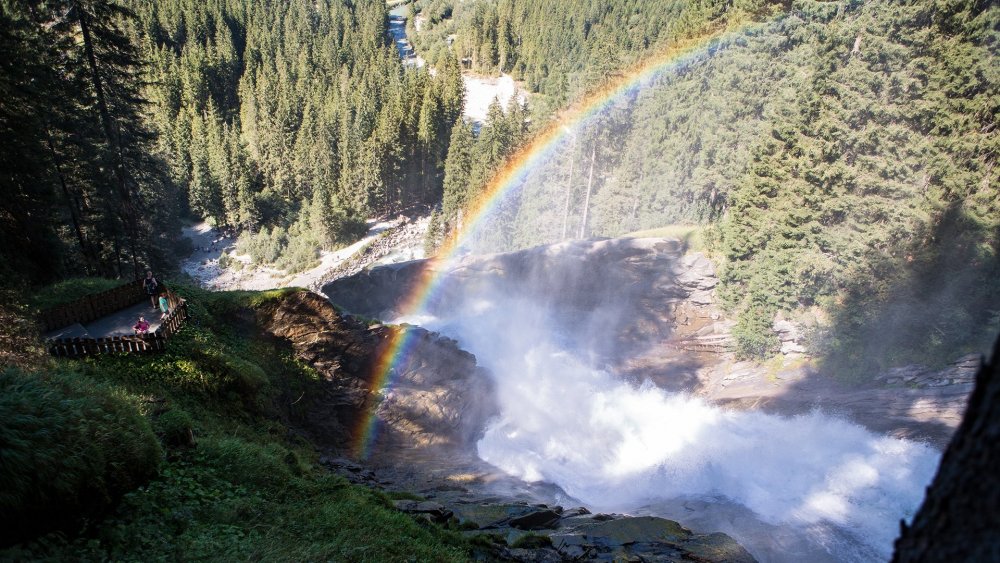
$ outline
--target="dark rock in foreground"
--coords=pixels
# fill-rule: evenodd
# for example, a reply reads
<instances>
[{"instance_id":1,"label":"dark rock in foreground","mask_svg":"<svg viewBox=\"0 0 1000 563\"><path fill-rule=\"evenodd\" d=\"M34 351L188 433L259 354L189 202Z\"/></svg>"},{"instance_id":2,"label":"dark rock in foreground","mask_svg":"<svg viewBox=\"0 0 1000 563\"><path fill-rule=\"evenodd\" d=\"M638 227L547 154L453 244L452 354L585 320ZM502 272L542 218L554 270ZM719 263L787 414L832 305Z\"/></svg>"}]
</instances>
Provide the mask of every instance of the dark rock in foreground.
<instances>
[{"instance_id":1,"label":"dark rock in foreground","mask_svg":"<svg viewBox=\"0 0 1000 563\"><path fill-rule=\"evenodd\" d=\"M911 526L902 525L901 536L896 542L893 561L898 563L913 562L1000 561L1000 367L1000 340L997 340L990 363L982 365L977 374L975 388L970 397L965 416L944 454L939 469Z\"/></svg>"},{"instance_id":2,"label":"dark rock in foreground","mask_svg":"<svg viewBox=\"0 0 1000 563\"><path fill-rule=\"evenodd\" d=\"M420 518L440 523L454 517L467 535L488 535L514 546L500 549L500 554L504 559L527 562L560 561L628 561L661 562L698 561L709 562L751 562L755 559L730 537L723 533L695 534L671 520L649 516L632 517L614 514L592 514L584 508L564 509L560 506L460 502L448 507L437 502L404 500L395 502L396 508Z\"/></svg>"}]
</instances>

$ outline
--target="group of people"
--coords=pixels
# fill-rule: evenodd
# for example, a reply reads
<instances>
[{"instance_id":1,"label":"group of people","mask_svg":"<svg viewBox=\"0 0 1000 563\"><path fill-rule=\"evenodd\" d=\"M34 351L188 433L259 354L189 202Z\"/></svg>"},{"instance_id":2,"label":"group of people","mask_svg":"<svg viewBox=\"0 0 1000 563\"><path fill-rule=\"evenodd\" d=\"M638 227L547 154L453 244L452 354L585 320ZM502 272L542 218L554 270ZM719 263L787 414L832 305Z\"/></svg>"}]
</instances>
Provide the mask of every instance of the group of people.
<instances>
[{"instance_id":1,"label":"group of people","mask_svg":"<svg viewBox=\"0 0 1000 563\"><path fill-rule=\"evenodd\" d=\"M143 280L143 287L149 297L153 310L161 313L160 318L161 321L166 318L171 309L171 302L175 300L169 290L153 276L152 271L147 270L146 276ZM132 327L135 335L143 335L148 333L150 328L150 323L146 320L144 316L140 316L137 323Z\"/></svg>"}]
</instances>

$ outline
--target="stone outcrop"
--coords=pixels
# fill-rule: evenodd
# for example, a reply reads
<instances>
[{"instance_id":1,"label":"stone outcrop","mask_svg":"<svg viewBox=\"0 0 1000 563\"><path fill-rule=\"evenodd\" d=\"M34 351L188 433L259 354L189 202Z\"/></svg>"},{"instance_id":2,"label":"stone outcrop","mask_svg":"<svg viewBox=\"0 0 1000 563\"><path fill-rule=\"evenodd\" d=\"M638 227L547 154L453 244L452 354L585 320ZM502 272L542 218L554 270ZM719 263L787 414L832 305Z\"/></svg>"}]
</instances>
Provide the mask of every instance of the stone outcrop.
<instances>
[{"instance_id":1,"label":"stone outcrop","mask_svg":"<svg viewBox=\"0 0 1000 563\"><path fill-rule=\"evenodd\" d=\"M774 322L772 327L780 342L780 352L785 355L800 355L805 353L806 349L802 342L803 336L801 328L796 324L787 320L779 319Z\"/></svg>"},{"instance_id":2,"label":"stone outcrop","mask_svg":"<svg viewBox=\"0 0 1000 563\"><path fill-rule=\"evenodd\" d=\"M494 503L461 503L452 506L453 514L468 535L487 534L502 537L511 547L502 550L504 557L517 561L637 561L662 562L699 561L752 562L754 558L729 536L721 533L702 534L694 533L671 520L649 516L627 516L616 514L592 514L585 508L564 509L560 506Z\"/></svg>"},{"instance_id":3,"label":"stone outcrop","mask_svg":"<svg viewBox=\"0 0 1000 563\"><path fill-rule=\"evenodd\" d=\"M485 535L497 542L495 555L504 560L527 562L550 561L627 561L670 562L692 561L737 563L754 561L752 555L730 537L722 533L695 533L668 519L650 516L628 516L617 514L594 514L582 507L567 509L557 505L493 502L460 501L449 505L434 501L400 500L393 503L396 508L417 518L441 524L451 524L470 536Z\"/></svg>"},{"instance_id":4,"label":"stone outcrop","mask_svg":"<svg viewBox=\"0 0 1000 563\"><path fill-rule=\"evenodd\" d=\"M331 301L353 313L382 319L397 317L406 298L429 277L437 280L433 300L427 305L431 313L446 316L479 294L496 294L517 287L518 297L544 302L559 312L566 327L579 327L585 320L599 315L602 323L600 336L567 330L574 338L591 340L578 343L605 361L631 357L652 345L666 346L683 351L726 351L732 346L727 324L717 307L714 289L718 282L712 262L699 253L685 254L684 244L674 239L641 239L579 240L507 253L458 257L450 260L421 260L377 267L325 284L323 292Z\"/></svg>"},{"instance_id":5,"label":"stone outcrop","mask_svg":"<svg viewBox=\"0 0 1000 563\"><path fill-rule=\"evenodd\" d=\"M476 364L474 356L459 349L454 341L415 327L369 326L341 314L325 299L313 292L297 292L259 310L258 322L269 334L289 342L297 358L313 367L322 379L321 389L315 396L301 397L302 426L320 445L347 452L368 430L373 415L378 426L378 447L395 449L432 447L467 449L472 445L496 409L490 380ZM406 357L396 363L383 381L381 361L392 353L391 345L400 338L407 339Z\"/></svg>"},{"instance_id":6,"label":"stone outcrop","mask_svg":"<svg viewBox=\"0 0 1000 563\"><path fill-rule=\"evenodd\" d=\"M428 219L411 220L401 215L391 227L380 233L369 243L341 263L319 276L315 282L309 285L309 289L319 292L325 280L336 279L353 275L372 265L388 258L404 260L417 256L423 256L422 246L428 223Z\"/></svg>"}]
</instances>

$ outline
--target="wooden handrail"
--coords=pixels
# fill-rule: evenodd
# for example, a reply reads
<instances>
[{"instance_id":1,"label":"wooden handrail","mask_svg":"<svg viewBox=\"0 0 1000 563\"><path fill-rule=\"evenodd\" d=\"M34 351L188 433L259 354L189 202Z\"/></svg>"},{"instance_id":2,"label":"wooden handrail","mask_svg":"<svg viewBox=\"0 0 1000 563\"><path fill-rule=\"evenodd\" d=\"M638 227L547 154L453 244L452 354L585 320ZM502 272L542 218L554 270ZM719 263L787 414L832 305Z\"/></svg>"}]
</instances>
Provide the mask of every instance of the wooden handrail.
<instances>
[{"instance_id":1,"label":"wooden handrail","mask_svg":"<svg viewBox=\"0 0 1000 563\"><path fill-rule=\"evenodd\" d=\"M92 338L59 338L45 340L50 354L61 357L75 357L108 353L145 353L165 350L169 338L178 332L188 318L187 301L180 299L168 313L155 332L149 334ZM148 298L140 279L109 290L83 297L77 300L42 312L39 319L46 332L76 323L84 324L141 302Z\"/></svg>"},{"instance_id":2,"label":"wooden handrail","mask_svg":"<svg viewBox=\"0 0 1000 563\"><path fill-rule=\"evenodd\" d=\"M144 290L141 279L107 290L84 296L73 301L44 310L39 313L39 320L44 332L50 331L77 323L85 324L147 299L148 295Z\"/></svg>"}]
</instances>

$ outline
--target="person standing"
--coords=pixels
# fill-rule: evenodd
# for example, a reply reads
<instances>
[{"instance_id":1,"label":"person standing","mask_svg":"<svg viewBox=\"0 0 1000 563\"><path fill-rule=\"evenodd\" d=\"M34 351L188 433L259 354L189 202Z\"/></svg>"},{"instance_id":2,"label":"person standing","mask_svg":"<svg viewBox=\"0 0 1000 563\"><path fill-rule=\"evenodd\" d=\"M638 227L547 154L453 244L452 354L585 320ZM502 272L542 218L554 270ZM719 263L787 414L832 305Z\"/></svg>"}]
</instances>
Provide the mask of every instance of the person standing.
<instances>
[{"instance_id":1,"label":"person standing","mask_svg":"<svg viewBox=\"0 0 1000 563\"><path fill-rule=\"evenodd\" d=\"M167 317L170 309L169 304L168 292L164 290L160 293L158 298L159 308L162 314L161 313L160 321Z\"/></svg>"},{"instance_id":2,"label":"person standing","mask_svg":"<svg viewBox=\"0 0 1000 563\"><path fill-rule=\"evenodd\" d=\"M157 297L160 292L160 284L154 276L151 270L147 270L146 276L143 280L143 286L150 298L150 300L153 310L158 310Z\"/></svg>"}]
</instances>

